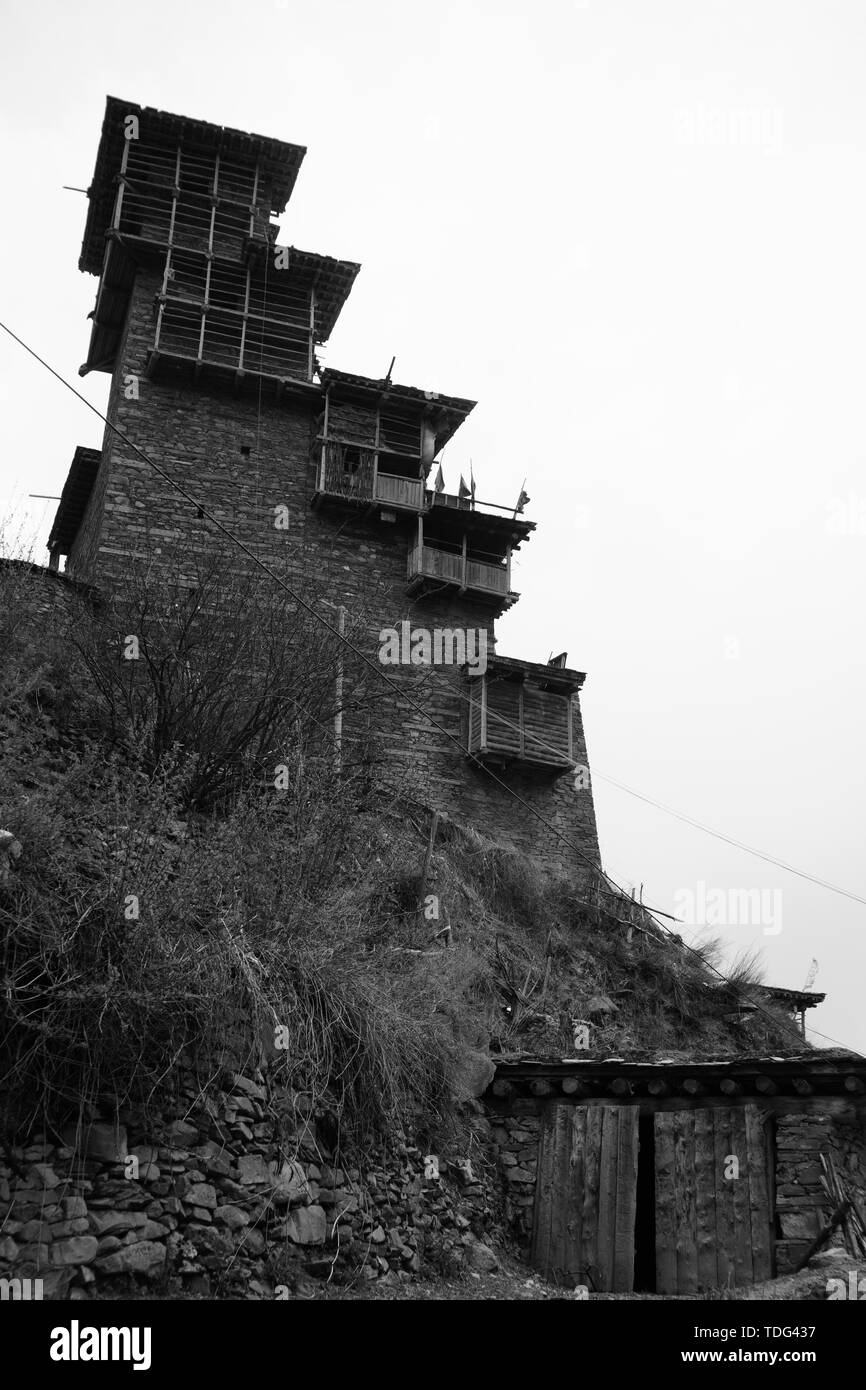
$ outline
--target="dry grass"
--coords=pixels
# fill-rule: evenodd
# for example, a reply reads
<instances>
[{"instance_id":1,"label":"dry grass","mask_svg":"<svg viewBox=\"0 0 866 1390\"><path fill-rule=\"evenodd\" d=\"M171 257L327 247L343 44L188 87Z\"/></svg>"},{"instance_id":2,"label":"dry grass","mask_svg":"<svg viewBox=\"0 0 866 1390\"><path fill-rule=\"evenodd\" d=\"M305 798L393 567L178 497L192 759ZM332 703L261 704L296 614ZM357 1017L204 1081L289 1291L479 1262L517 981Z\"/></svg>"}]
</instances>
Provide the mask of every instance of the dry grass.
<instances>
[{"instance_id":1,"label":"dry grass","mask_svg":"<svg viewBox=\"0 0 866 1390\"><path fill-rule=\"evenodd\" d=\"M328 741L333 689L326 661L302 624L265 622L239 662L228 662L224 633L241 642L257 603L254 591L206 589L172 607L140 587L135 627L129 627L130 607L93 616L74 602L46 608L44 581L23 565L0 565L0 825L14 831L24 850L0 888L0 1087L6 1133L57 1126L86 1107L109 1114L122 1104L153 1105L176 1084L180 1056L195 1058L204 1094L227 1065L267 1056L275 1084L326 1096L348 1133L364 1137L404 1122L430 1130L452 1118L463 1056L471 1049L568 1054L573 1017L590 1021L592 1051L734 1051L757 1044L757 1026L725 1022L732 998L755 982L755 962L740 963L736 991L724 995L700 959L650 928L636 904L608 897L588 905L568 882L546 876L531 862L445 820L434 857L429 888L441 906L431 921L418 912L417 893L427 831L425 808L378 782L375 751L354 747L338 777ZM147 657L134 681L117 653L118 638L134 629L144 638ZM287 769L286 789L277 795L271 776L276 755ZM365 691L347 670L347 697L361 704Z\"/></svg>"}]
</instances>

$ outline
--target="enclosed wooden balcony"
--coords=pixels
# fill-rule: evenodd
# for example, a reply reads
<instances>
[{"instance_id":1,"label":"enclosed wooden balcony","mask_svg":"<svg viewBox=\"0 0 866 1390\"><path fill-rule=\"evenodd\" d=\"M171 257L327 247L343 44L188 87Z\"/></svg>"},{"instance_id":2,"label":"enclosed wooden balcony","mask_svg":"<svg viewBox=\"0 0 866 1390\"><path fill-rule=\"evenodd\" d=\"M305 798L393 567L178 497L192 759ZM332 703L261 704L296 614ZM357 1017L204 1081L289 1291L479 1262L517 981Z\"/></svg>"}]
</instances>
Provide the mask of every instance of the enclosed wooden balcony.
<instances>
[{"instance_id":1,"label":"enclosed wooden balcony","mask_svg":"<svg viewBox=\"0 0 866 1390\"><path fill-rule=\"evenodd\" d=\"M415 581L431 580L436 585L454 587L459 593L469 592L514 601L517 596L510 594L510 558L502 561L477 557L465 545L458 550L446 550L435 544L420 543L416 540L410 548L408 562L408 577L410 589Z\"/></svg>"},{"instance_id":2,"label":"enclosed wooden balcony","mask_svg":"<svg viewBox=\"0 0 866 1390\"><path fill-rule=\"evenodd\" d=\"M419 512L424 504L424 481L422 477L387 471L384 456L380 457L375 449L338 441L327 441L323 443L317 477L314 504L330 499L359 504L381 504L390 509Z\"/></svg>"},{"instance_id":3,"label":"enclosed wooden balcony","mask_svg":"<svg viewBox=\"0 0 866 1390\"><path fill-rule=\"evenodd\" d=\"M426 509L418 519L416 532L409 545L407 573L407 593L414 598L447 594L466 596L503 611L516 602L519 596L511 588L511 550L525 538L533 525L463 507L446 508L428 491Z\"/></svg>"},{"instance_id":4,"label":"enclosed wooden balcony","mask_svg":"<svg viewBox=\"0 0 866 1390\"><path fill-rule=\"evenodd\" d=\"M574 768L572 737L572 697L584 680L582 673L562 668L495 657L489 661L486 673L469 679L468 752L487 763L505 768L512 765L530 767L559 777Z\"/></svg>"}]
</instances>

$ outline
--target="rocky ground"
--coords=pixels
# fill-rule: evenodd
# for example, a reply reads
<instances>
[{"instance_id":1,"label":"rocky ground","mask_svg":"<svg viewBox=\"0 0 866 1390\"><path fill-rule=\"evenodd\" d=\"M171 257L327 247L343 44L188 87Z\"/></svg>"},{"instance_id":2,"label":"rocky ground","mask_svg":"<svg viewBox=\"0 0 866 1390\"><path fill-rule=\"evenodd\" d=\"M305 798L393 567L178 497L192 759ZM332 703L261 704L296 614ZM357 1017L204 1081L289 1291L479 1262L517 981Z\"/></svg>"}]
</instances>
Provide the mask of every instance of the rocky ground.
<instances>
[{"instance_id":1,"label":"rocky ground","mask_svg":"<svg viewBox=\"0 0 866 1390\"><path fill-rule=\"evenodd\" d=\"M409 1284L381 1282L355 1287L310 1286L297 1291L297 1296L306 1298L442 1301L528 1301L574 1301L577 1296L573 1291L552 1287L515 1261L503 1261L501 1268L493 1273L474 1273L458 1280L440 1278L420 1279ZM854 1288L866 1299L866 1262L854 1260L844 1249L835 1248L815 1257L808 1267L797 1274L783 1276L752 1287L713 1291L697 1298L677 1301L737 1301L760 1300L787 1301L827 1301L832 1293L850 1298ZM672 1300L650 1294L594 1295L603 1300L668 1302Z\"/></svg>"}]
</instances>

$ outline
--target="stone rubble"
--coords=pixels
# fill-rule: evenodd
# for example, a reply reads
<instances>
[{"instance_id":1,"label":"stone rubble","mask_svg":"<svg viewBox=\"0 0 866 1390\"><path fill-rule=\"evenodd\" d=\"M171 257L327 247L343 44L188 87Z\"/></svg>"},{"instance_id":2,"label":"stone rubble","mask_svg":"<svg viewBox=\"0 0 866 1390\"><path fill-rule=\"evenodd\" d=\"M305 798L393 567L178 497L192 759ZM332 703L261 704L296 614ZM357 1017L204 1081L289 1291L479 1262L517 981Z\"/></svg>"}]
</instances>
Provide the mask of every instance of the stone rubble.
<instances>
[{"instance_id":1,"label":"stone rubble","mask_svg":"<svg viewBox=\"0 0 866 1390\"><path fill-rule=\"evenodd\" d=\"M329 1116L309 1097L294 1092L270 1097L263 1073L225 1075L222 1090L203 1102L191 1076L184 1090L187 1107L156 1122L131 1112L62 1131L56 1142L32 1143L11 1150L12 1163L0 1162L0 1278L41 1278L46 1298L84 1300L96 1293L121 1296L131 1277L157 1283L161 1289L210 1297L289 1298L319 1277L338 1283L412 1280L425 1269L450 1276L496 1270L500 1260L493 1243L502 1239L503 1199L486 1119L473 1113L471 1155L426 1154L398 1132L390 1149L362 1156L330 1151L322 1135L335 1132Z\"/></svg>"}]
</instances>

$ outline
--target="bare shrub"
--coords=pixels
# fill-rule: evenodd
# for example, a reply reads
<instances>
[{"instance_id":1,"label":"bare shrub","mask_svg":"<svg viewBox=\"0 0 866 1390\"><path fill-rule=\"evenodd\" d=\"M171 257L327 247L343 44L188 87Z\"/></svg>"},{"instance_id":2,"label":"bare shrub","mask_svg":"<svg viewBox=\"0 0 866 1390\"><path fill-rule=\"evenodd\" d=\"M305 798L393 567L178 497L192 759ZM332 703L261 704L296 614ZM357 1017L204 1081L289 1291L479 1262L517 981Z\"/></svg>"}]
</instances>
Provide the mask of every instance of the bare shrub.
<instances>
[{"instance_id":1,"label":"bare shrub","mask_svg":"<svg viewBox=\"0 0 866 1390\"><path fill-rule=\"evenodd\" d=\"M121 588L91 612L90 622L70 627L69 635L88 678L81 688L96 724L107 728L111 740L134 755L151 772L178 749L195 759L188 762L187 805L202 810L225 805L245 786L268 775L294 750L296 777L308 749L319 751L333 741L333 721L338 709L370 699L368 669L267 574L231 567L235 557L217 548L206 556L187 556L183 567L133 565ZM309 584L303 596L317 612L324 612L318 593ZM344 698L338 702L336 670L342 668Z\"/></svg>"},{"instance_id":2,"label":"bare shrub","mask_svg":"<svg viewBox=\"0 0 866 1390\"><path fill-rule=\"evenodd\" d=\"M274 1079L330 1095L350 1130L380 1128L404 1110L436 1108L447 1089L447 1055L427 1010L407 1006L357 947L369 926L371 897L356 871L365 853L363 823L382 802L373 753L361 739L346 740L339 764L334 756L335 656L317 623L257 578L225 571L215 559L198 570L199 584L161 571L133 575L120 596L101 607L44 604L42 585L59 583L25 566L0 574L9 601L0 628L15 659L4 666L4 708L16 737L4 743L0 768L0 824L11 826L25 849L8 881L0 886L0 1080L7 1129L74 1114L81 1105L146 1104L171 1083L182 1052L196 1056L206 1089L225 1060L267 1056ZM342 645L344 707L363 709L366 696L362 674ZM123 660L123 638L137 636L139 661ZM74 726L74 739L60 734L60 714ZM276 1027L287 1029L280 1048L273 1046Z\"/></svg>"}]
</instances>

